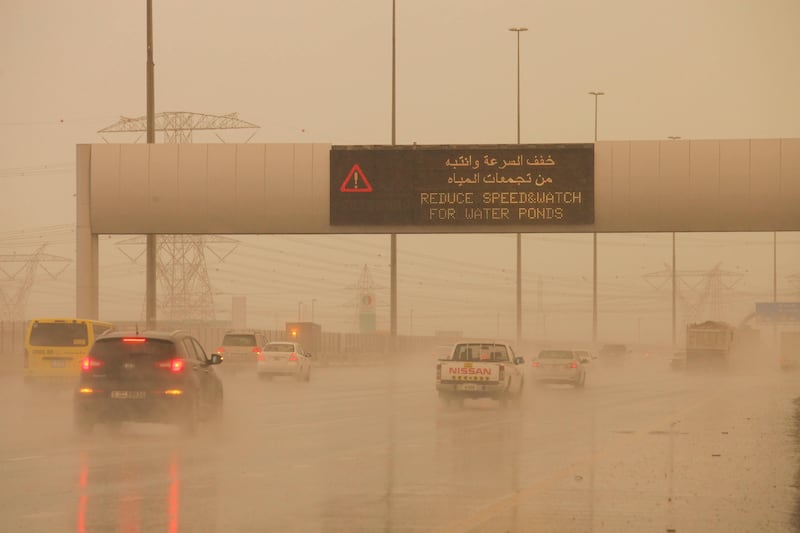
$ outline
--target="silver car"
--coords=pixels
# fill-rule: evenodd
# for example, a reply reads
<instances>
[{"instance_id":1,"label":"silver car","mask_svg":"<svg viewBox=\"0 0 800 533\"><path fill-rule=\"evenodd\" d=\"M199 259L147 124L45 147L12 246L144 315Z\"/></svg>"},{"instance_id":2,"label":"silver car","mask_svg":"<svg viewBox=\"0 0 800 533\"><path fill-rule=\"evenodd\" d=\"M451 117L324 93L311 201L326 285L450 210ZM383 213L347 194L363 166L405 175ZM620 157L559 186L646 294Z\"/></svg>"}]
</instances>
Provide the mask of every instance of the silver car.
<instances>
[{"instance_id":1,"label":"silver car","mask_svg":"<svg viewBox=\"0 0 800 533\"><path fill-rule=\"evenodd\" d=\"M257 360L257 375L263 379L270 379L274 376L292 376L301 381L310 382L311 370L311 354L304 351L300 343L288 342L271 342L266 345Z\"/></svg>"},{"instance_id":2,"label":"silver car","mask_svg":"<svg viewBox=\"0 0 800 533\"><path fill-rule=\"evenodd\" d=\"M589 363L589 359L583 358L574 350L558 349L546 349L540 351L538 355L532 362L532 367L534 382L539 383L570 384L578 388L584 387L586 376L586 369L585 365Z\"/></svg>"},{"instance_id":3,"label":"silver car","mask_svg":"<svg viewBox=\"0 0 800 533\"><path fill-rule=\"evenodd\" d=\"M239 330L230 330L226 332L220 345L216 350L223 358L225 362L226 371L231 372L252 370L256 365L257 359L262 353L264 348L268 343L268 339L265 331L254 329L243 329Z\"/></svg>"}]
</instances>

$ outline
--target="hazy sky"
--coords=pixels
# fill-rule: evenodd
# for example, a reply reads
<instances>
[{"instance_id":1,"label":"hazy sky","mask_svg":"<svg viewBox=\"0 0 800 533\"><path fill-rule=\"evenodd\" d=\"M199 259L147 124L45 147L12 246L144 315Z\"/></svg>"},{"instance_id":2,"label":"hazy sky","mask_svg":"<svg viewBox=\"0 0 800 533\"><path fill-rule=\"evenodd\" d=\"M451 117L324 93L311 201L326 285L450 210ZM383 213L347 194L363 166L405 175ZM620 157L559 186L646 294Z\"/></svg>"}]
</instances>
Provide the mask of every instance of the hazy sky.
<instances>
[{"instance_id":1,"label":"hazy sky","mask_svg":"<svg viewBox=\"0 0 800 533\"><path fill-rule=\"evenodd\" d=\"M594 98L586 93L600 89L598 129L599 140L763 138L800 138L800 3L796 0L679 0L663 3L622 0L577 1L396 0L397 144L507 143L516 141L516 35L507 29L513 25L530 28L520 35L521 142L591 142L594 124ZM250 142L329 142L335 144L389 144L391 140L391 0L232 0L154 2L155 110L224 114L233 112L260 127ZM48 254L74 259L75 144L104 142L97 132L123 116L136 117L146 114L145 1L96 0L67 3L36 0L0 0L0 199L0 254L29 254L46 242ZM268 328L309 312L313 298L318 321L327 318L336 330L352 326L352 292L366 263L378 285L388 292L388 236L266 237L242 241L224 262L208 261L222 315L231 295L252 291L251 318ZM486 335L514 333L514 236L401 236L399 319L400 330L424 333L478 323ZM585 310L587 285L591 297L591 236L525 235L525 312L542 311L526 322L526 331L569 332L570 326L555 309ZM671 235L600 238L602 289L614 310L643 308L620 321L660 336L668 310L641 295L647 290L660 295L658 276L643 279L671 262ZM772 233L682 237L684 269L748 272L735 286L741 291L772 295ZM132 263L112 238L104 240L101 312L138 319L143 286L118 282L143 279L142 262ZM74 307L74 265L55 275L61 263L51 263L52 273L38 272L27 314L70 314ZM800 271L800 236L779 234L779 288L784 298L797 289L787 277ZM218 132L228 142L242 142L250 132ZM211 133L198 133L194 142L219 142ZM106 136L107 142L134 142L135 137ZM9 277L21 265L0 262ZM331 265L329 275L314 271L319 263ZM284 283L266 284L265 271Z\"/></svg>"}]
</instances>

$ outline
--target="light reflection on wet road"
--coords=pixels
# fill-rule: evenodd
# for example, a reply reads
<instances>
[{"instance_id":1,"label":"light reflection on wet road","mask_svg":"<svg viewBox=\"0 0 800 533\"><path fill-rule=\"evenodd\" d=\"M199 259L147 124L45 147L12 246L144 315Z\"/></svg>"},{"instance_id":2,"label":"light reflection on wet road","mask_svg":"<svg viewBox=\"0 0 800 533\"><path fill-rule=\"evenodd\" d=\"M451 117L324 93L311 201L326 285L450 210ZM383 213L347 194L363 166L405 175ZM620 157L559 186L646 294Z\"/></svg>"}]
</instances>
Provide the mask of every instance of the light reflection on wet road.
<instances>
[{"instance_id":1,"label":"light reflection on wet road","mask_svg":"<svg viewBox=\"0 0 800 533\"><path fill-rule=\"evenodd\" d=\"M673 373L662 360L635 360L623 369L593 368L584 391L556 386L537 388L528 381L522 407L503 409L489 400L467 401L463 408L440 408L433 387L433 361L416 358L396 367L317 368L310 384L284 380L260 382L252 375L225 376L225 417L221 427L205 427L192 439L165 425L131 424L114 431L100 426L91 437L80 437L72 430L70 389L25 386L18 376L0 376L6 401L0 408L0 515L8 531L77 532L413 531L449 532L790 531L797 490L793 485L798 460L792 438L793 399L800 395L800 375L771 371L714 376Z\"/></svg>"}]
</instances>

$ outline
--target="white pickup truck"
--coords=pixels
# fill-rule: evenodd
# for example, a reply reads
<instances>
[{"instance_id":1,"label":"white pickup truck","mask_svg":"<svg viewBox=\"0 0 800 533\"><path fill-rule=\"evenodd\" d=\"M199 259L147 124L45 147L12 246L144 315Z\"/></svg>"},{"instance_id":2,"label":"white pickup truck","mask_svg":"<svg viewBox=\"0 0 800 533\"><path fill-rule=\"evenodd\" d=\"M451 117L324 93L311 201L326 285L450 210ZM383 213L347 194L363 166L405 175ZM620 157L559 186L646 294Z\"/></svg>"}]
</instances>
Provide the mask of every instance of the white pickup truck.
<instances>
[{"instance_id":1,"label":"white pickup truck","mask_svg":"<svg viewBox=\"0 0 800 533\"><path fill-rule=\"evenodd\" d=\"M438 361L436 367L436 387L439 397L445 406L453 402L461 404L465 398L490 398L498 400L505 407L509 401L519 406L524 382L524 358L516 356L511 344L494 341L469 341L455 344L449 356Z\"/></svg>"}]
</instances>

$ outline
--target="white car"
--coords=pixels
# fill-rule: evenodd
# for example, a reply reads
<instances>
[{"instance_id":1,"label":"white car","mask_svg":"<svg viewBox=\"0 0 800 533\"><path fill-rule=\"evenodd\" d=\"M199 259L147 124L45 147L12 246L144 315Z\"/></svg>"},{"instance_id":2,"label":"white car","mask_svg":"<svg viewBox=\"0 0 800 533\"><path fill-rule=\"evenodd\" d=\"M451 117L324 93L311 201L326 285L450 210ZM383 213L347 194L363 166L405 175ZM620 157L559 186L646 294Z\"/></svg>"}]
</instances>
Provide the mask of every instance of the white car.
<instances>
[{"instance_id":1,"label":"white car","mask_svg":"<svg viewBox=\"0 0 800 533\"><path fill-rule=\"evenodd\" d=\"M274 376L292 376L301 381L310 381L311 373L311 354L304 351L300 343L288 341L284 342L270 342L265 345L262 352L257 359L257 375L263 379L270 379Z\"/></svg>"},{"instance_id":2,"label":"white car","mask_svg":"<svg viewBox=\"0 0 800 533\"><path fill-rule=\"evenodd\" d=\"M533 377L536 383L570 384L581 389L585 385L586 373L585 365L589 363L589 359L583 358L575 351L559 349L547 349L541 351L532 363Z\"/></svg>"}]
</instances>

